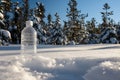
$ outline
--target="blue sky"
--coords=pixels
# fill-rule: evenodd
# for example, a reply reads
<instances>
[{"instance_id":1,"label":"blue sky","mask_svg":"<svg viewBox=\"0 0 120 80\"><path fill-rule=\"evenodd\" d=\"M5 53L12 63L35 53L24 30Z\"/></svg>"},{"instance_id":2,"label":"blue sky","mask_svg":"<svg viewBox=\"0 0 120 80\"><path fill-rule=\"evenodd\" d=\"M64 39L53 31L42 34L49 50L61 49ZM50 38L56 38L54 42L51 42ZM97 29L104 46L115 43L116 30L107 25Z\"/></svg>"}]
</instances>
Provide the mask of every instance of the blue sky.
<instances>
[{"instance_id":1,"label":"blue sky","mask_svg":"<svg viewBox=\"0 0 120 80\"><path fill-rule=\"evenodd\" d=\"M92 16L93 17L95 18L97 22L101 23L101 16L100 12L104 10L102 10L104 4L107 3L108 3L111 8L110 11L114 11L114 15L112 16L111 16L116 22L120 21L120 0L77 0L78 4L77 8L79 8L77 9L82 11L80 12L85 14L88 13L88 18L87 16L86 20L91 20ZM67 20L66 13L66 9L70 7L67 5L69 1L70 0L30 0L30 7L36 7L36 4L34 3L38 2L42 2L44 4L46 11L46 15L50 13L50 14L54 16L54 15L56 12L59 13L61 19L61 23L63 20ZM12 0L14 1L16 0Z\"/></svg>"}]
</instances>

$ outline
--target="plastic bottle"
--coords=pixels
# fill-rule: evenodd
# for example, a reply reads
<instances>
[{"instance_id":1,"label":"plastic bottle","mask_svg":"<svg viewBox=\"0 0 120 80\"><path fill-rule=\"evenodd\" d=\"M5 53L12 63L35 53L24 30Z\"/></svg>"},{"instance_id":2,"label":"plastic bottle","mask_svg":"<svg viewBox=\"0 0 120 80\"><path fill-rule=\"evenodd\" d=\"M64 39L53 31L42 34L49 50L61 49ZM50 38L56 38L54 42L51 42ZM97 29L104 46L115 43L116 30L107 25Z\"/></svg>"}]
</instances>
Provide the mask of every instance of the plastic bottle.
<instances>
[{"instance_id":1,"label":"plastic bottle","mask_svg":"<svg viewBox=\"0 0 120 80\"><path fill-rule=\"evenodd\" d=\"M33 54L37 53L37 33L33 27L31 26L33 26L33 22L31 21L26 21L26 27L22 30L21 37L21 54L25 56L35 55Z\"/></svg>"}]
</instances>

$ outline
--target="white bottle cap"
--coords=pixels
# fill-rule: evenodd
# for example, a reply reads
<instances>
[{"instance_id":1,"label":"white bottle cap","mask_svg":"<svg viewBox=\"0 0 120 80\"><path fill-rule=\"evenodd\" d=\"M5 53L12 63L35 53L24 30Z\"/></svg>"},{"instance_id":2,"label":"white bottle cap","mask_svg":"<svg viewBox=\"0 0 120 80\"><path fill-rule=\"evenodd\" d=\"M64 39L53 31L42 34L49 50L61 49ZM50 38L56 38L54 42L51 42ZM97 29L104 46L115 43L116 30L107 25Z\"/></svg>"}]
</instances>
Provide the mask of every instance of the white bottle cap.
<instances>
[{"instance_id":1,"label":"white bottle cap","mask_svg":"<svg viewBox=\"0 0 120 80\"><path fill-rule=\"evenodd\" d=\"M26 27L32 27L33 25L33 21L29 21L31 20L27 21L26 22Z\"/></svg>"}]
</instances>

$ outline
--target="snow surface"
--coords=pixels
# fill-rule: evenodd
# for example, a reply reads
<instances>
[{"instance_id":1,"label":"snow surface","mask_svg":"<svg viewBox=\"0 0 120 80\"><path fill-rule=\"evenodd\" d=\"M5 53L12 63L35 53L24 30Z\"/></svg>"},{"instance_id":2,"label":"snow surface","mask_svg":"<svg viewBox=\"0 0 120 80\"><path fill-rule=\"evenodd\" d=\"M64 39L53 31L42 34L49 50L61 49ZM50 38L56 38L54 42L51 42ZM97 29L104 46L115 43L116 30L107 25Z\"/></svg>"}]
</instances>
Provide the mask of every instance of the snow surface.
<instances>
[{"instance_id":1,"label":"snow surface","mask_svg":"<svg viewBox=\"0 0 120 80\"><path fill-rule=\"evenodd\" d=\"M46 45L42 45L38 46L37 54L31 57L32 56L26 56L20 55L20 45L18 45L4 46L0 47L0 80L120 80L120 46L119 44L113 45L115 44L97 44L95 45L76 45L60 46Z\"/></svg>"}]
</instances>

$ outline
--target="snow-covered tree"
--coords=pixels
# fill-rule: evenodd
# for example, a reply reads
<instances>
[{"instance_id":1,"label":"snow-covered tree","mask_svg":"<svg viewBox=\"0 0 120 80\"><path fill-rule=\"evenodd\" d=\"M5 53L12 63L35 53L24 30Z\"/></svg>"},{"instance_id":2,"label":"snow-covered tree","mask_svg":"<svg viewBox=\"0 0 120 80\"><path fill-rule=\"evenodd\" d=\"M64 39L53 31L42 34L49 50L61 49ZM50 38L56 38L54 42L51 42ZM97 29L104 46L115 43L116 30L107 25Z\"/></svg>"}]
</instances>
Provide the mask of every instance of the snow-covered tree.
<instances>
[{"instance_id":1,"label":"snow-covered tree","mask_svg":"<svg viewBox=\"0 0 120 80\"><path fill-rule=\"evenodd\" d=\"M56 13L55 15L56 19L53 26L50 31L50 35L51 34L48 40L49 40L49 44L58 45L62 45L67 44L66 41L66 37L63 32L63 30L61 26L60 19L59 15Z\"/></svg>"},{"instance_id":2,"label":"snow-covered tree","mask_svg":"<svg viewBox=\"0 0 120 80\"><path fill-rule=\"evenodd\" d=\"M22 24L25 22L23 21L24 22L20 21L22 20L22 17L19 15L23 15L21 14L22 10L21 12L21 7L19 6L19 2L13 2L15 3L11 3L13 4L12 9L13 18L10 20L10 24L8 30L10 31L12 39L12 43L15 44L19 44L20 43L20 39L21 35L20 37L21 31L23 28ZM22 27L21 28L21 26L22 26Z\"/></svg>"},{"instance_id":3,"label":"snow-covered tree","mask_svg":"<svg viewBox=\"0 0 120 80\"><path fill-rule=\"evenodd\" d=\"M48 14L47 18L47 22L48 21L46 25L47 25L46 29L47 33L48 38L51 34L52 36L51 31L53 27L53 23L55 22L53 22L51 14Z\"/></svg>"},{"instance_id":4,"label":"snow-covered tree","mask_svg":"<svg viewBox=\"0 0 120 80\"><path fill-rule=\"evenodd\" d=\"M44 31L43 24L42 26L39 22L39 18L35 16L34 15L32 20L34 24L33 25L33 26L37 32L38 45L39 44L46 44L47 42L46 43L47 39L46 33L47 34L45 29Z\"/></svg>"},{"instance_id":5,"label":"snow-covered tree","mask_svg":"<svg viewBox=\"0 0 120 80\"><path fill-rule=\"evenodd\" d=\"M47 24L47 43L50 44L51 44L51 39L52 31L54 24L54 22L53 22L51 14L48 14L47 19L48 23Z\"/></svg>"},{"instance_id":6,"label":"snow-covered tree","mask_svg":"<svg viewBox=\"0 0 120 80\"><path fill-rule=\"evenodd\" d=\"M36 2L37 8L35 8L34 12L36 17L40 18L39 19L38 21L41 25L45 25L45 23L43 19L45 18L45 9L43 4L39 2Z\"/></svg>"},{"instance_id":7,"label":"snow-covered tree","mask_svg":"<svg viewBox=\"0 0 120 80\"><path fill-rule=\"evenodd\" d=\"M106 3L102 6L104 6L103 9L105 11L101 12L102 16L103 24L102 22L102 27L101 28L103 29L110 26L108 25L109 23L109 21L110 17L108 16L113 15L113 11L107 11L110 9L110 5L109 7L108 3Z\"/></svg>"},{"instance_id":8,"label":"snow-covered tree","mask_svg":"<svg viewBox=\"0 0 120 80\"><path fill-rule=\"evenodd\" d=\"M117 33L116 28L111 26L112 27L108 27L103 30L100 36L100 39L102 43L112 43L115 44L120 42L117 40Z\"/></svg>"},{"instance_id":9,"label":"snow-covered tree","mask_svg":"<svg viewBox=\"0 0 120 80\"><path fill-rule=\"evenodd\" d=\"M78 25L79 19L79 15L80 11L77 10L77 4L76 0L70 0L68 4L69 8L69 10L67 7L67 15L66 15L68 18L68 24L67 24L69 28L69 30L67 31L69 31L67 35L67 36L69 40L69 41L76 42L77 42L76 39L77 36L75 35L77 35L80 28L81 27L75 25Z\"/></svg>"},{"instance_id":10,"label":"snow-covered tree","mask_svg":"<svg viewBox=\"0 0 120 80\"><path fill-rule=\"evenodd\" d=\"M120 22L117 23L119 24L114 25L116 28L117 34L117 38L120 44Z\"/></svg>"},{"instance_id":11,"label":"snow-covered tree","mask_svg":"<svg viewBox=\"0 0 120 80\"><path fill-rule=\"evenodd\" d=\"M1 3L0 4L3 9L4 19L5 27L1 29L4 29L10 31L12 39L12 43L19 43L20 42L20 38L21 36L20 35L23 25L20 24L26 22L22 20L24 19L21 18L23 18L21 12L22 14L22 11L20 7L18 6L19 4L18 0L17 2L14 2L10 0L1 0ZM19 19L20 18L22 19Z\"/></svg>"},{"instance_id":12,"label":"snow-covered tree","mask_svg":"<svg viewBox=\"0 0 120 80\"><path fill-rule=\"evenodd\" d=\"M10 17L9 13L11 10L11 4L12 6L11 0L1 0L0 3L0 5L3 11L4 17L4 18L5 27L2 28L7 30L9 26L9 17Z\"/></svg>"},{"instance_id":13,"label":"snow-covered tree","mask_svg":"<svg viewBox=\"0 0 120 80\"><path fill-rule=\"evenodd\" d=\"M21 32L26 25L25 24L26 21L29 20L30 9L29 6L29 0L22 0L21 2L17 1L16 2L12 2L12 10L13 18L11 19L10 26L9 26L11 30L12 40L13 43L18 44L22 41L20 41L21 39Z\"/></svg>"},{"instance_id":14,"label":"snow-covered tree","mask_svg":"<svg viewBox=\"0 0 120 80\"><path fill-rule=\"evenodd\" d=\"M24 15L23 13L24 17L25 22L26 21L30 18L28 18L29 14L29 0L23 0L23 9Z\"/></svg>"},{"instance_id":15,"label":"snow-covered tree","mask_svg":"<svg viewBox=\"0 0 120 80\"><path fill-rule=\"evenodd\" d=\"M37 32L38 39L38 43L42 44L46 44L47 42L47 35L46 28L46 24L44 20L45 16L45 9L43 4L39 2L36 3L37 7L38 8L35 8L34 12L35 16L34 14L34 21L33 19L34 23L34 27Z\"/></svg>"},{"instance_id":16,"label":"snow-covered tree","mask_svg":"<svg viewBox=\"0 0 120 80\"><path fill-rule=\"evenodd\" d=\"M91 21L87 21L86 28L89 34L88 37L88 43L91 44L95 44L99 43L98 32L98 28L96 28L96 22L95 18L92 18Z\"/></svg>"},{"instance_id":17,"label":"snow-covered tree","mask_svg":"<svg viewBox=\"0 0 120 80\"><path fill-rule=\"evenodd\" d=\"M75 0L70 0L68 4L69 8L67 8L67 15L66 15L68 18L67 26L69 27L68 31L69 31L67 34L68 39L70 42L71 44L71 40L73 42L75 42L75 44L84 43L84 40L86 39L84 39L86 35L84 34L86 34L85 30L84 21L85 17L86 17L88 16L84 14L80 14L80 12L77 8L77 1Z\"/></svg>"},{"instance_id":18,"label":"snow-covered tree","mask_svg":"<svg viewBox=\"0 0 120 80\"><path fill-rule=\"evenodd\" d=\"M11 39L11 35L9 31L8 30L4 30L5 25L6 26L3 20L4 20L4 16L3 11L4 10L0 9L0 46L3 45L8 45Z\"/></svg>"},{"instance_id":19,"label":"snow-covered tree","mask_svg":"<svg viewBox=\"0 0 120 80\"><path fill-rule=\"evenodd\" d=\"M114 43L112 44L118 43L117 36L116 27L114 27L114 26L110 21L110 17L108 16L113 15L113 11L107 11L111 8L110 7L107 3L105 3L103 9L104 11L105 9L105 12L101 12L103 20L103 23L101 24L101 28L100 41L103 43Z\"/></svg>"}]
</instances>

